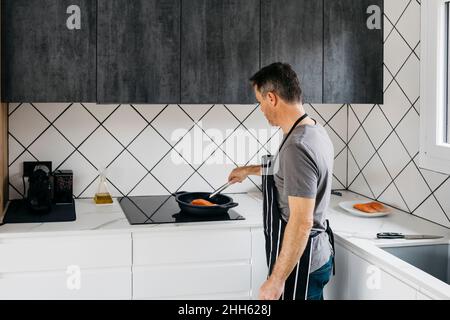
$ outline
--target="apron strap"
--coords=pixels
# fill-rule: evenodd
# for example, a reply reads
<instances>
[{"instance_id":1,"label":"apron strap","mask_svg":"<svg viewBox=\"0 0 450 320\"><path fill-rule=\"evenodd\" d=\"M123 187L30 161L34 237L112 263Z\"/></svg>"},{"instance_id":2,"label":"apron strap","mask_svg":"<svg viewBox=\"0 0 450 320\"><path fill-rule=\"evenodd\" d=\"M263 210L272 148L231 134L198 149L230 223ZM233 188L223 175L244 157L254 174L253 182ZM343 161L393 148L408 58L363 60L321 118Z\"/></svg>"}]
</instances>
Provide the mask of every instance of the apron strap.
<instances>
[{"instance_id":1,"label":"apron strap","mask_svg":"<svg viewBox=\"0 0 450 320\"><path fill-rule=\"evenodd\" d=\"M297 125L307 117L309 116L306 113L303 115L298 119L295 122L288 133L287 134L285 138L282 142L280 146L278 151L281 151L282 148L288 138L292 133L292 132L297 126Z\"/></svg>"},{"instance_id":2,"label":"apron strap","mask_svg":"<svg viewBox=\"0 0 450 320\"><path fill-rule=\"evenodd\" d=\"M332 247L333 251L333 275L335 275L335 256L336 254L335 249L334 234L331 228L330 229L330 224L328 219L326 219L326 233L328 234L330 243Z\"/></svg>"}]
</instances>

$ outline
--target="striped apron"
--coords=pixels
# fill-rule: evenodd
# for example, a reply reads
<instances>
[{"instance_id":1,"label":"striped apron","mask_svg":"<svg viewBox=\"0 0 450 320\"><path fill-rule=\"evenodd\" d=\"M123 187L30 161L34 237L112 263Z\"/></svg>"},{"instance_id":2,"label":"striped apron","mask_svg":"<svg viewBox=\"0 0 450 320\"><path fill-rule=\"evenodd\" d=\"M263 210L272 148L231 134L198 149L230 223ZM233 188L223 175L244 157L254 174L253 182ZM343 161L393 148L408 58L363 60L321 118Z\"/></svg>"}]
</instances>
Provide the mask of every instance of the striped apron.
<instances>
[{"instance_id":1,"label":"striped apron","mask_svg":"<svg viewBox=\"0 0 450 320\"><path fill-rule=\"evenodd\" d=\"M272 166L275 162L276 157L271 155L267 155L262 158L263 173L262 177L263 195L263 212L265 243L266 255L269 273L270 276L281 248L285 229L287 224L283 219L278 205L276 188L274 179ZM321 232L312 232L308 239L308 242L303 254L286 281L284 291L281 297L282 300L307 300L308 286L313 245L315 238ZM307 115L306 114L297 120L283 141L278 151L280 151L285 142L294 129ZM332 232L327 221L327 232L334 250L334 244Z\"/></svg>"}]
</instances>

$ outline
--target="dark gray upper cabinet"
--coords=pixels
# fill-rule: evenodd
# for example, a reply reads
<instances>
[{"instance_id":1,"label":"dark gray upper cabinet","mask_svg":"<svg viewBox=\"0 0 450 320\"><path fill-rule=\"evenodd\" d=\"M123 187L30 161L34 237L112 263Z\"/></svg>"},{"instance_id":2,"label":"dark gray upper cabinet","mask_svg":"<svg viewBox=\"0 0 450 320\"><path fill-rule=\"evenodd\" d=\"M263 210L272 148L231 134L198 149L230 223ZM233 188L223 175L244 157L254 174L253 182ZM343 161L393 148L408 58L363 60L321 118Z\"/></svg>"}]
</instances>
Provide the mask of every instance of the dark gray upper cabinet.
<instances>
[{"instance_id":1,"label":"dark gray upper cabinet","mask_svg":"<svg viewBox=\"0 0 450 320\"><path fill-rule=\"evenodd\" d=\"M260 0L182 0L182 12L181 69L181 103L255 103L256 99L248 79L260 68L259 60Z\"/></svg>"},{"instance_id":2,"label":"dark gray upper cabinet","mask_svg":"<svg viewBox=\"0 0 450 320\"><path fill-rule=\"evenodd\" d=\"M89 102L110 103L171 103L198 104L217 103L244 104L256 102L249 78L263 66L279 61L290 63L299 75L306 103L383 103L383 0L2 0L2 100L6 102ZM373 27L378 9L380 28ZM81 24L78 29L77 16Z\"/></svg>"},{"instance_id":3,"label":"dark gray upper cabinet","mask_svg":"<svg viewBox=\"0 0 450 320\"><path fill-rule=\"evenodd\" d=\"M324 103L383 103L383 0L324 0L325 17L324 40ZM366 22L374 13L367 14L368 7L375 5L380 9L381 29L369 29Z\"/></svg>"},{"instance_id":4,"label":"dark gray upper cabinet","mask_svg":"<svg viewBox=\"0 0 450 320\"><path fill-rule=\"evenodd\" d=\"M177 103L180 99L180 0L98 0L98 59L97 98L100 103L114 102L139 103Z\"/></svg>"},{"instance_id":5,"label":"dark gray upper cabinet","mask_svg":"<svg viewBox=\"0 0 450 320\"><path fill-rule=\"evenodd\" d=\"M304 95L304 101L311 103L322 103L323 49L323 1L317 0L262 0L261 5L261 63L263 67L274 62L282 62L291 64L298 75L300 80Z\"/></svg>"},{"instance_id":6,"label":"dark gray upper cabinet","mask_svg":"<svg viewBox=\"0 0 450 320\"><path fill-rule=\"evenodd\" d=\"M61 102L84 101L96 101L96 1L90 0L2 0L2 89L3 101L16 102L43 102L48 101ZM79 11L80 30L75 21L70 18ZM69 28L67 24L69 18Z\"/></svg>"}]
</instances>

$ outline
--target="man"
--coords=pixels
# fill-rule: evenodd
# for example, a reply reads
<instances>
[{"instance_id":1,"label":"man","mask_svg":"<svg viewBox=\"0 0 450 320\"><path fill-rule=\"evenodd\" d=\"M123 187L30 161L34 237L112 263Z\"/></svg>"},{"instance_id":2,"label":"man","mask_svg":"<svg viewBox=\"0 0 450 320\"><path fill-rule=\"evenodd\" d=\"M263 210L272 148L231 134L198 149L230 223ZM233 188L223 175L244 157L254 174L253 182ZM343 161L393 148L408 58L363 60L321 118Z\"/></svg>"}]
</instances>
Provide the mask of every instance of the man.
<instances>
[{"instance_id":1,"label":"man","mask_svg":"<svg viewBox=\"0 0 450 320\"><path fill-rule=\"evenodd\" d=\"M280 127L284 134L284 139L277 156L265 156L262 165L240 167L233 170L229 176L229 181L233 183L241 182L251 175L263 175L264 211L263 215L265 231L267 260L269 268L269 276L260 289L259 299L323 299L323 289L330 279L334 261L333 237L326 218L326 210L330 200L334 154L333 146L325 129L314 120L308 117L303 107L303 96L297 75L288 64L275 63L263 68L250 79L262 112L271 125Z\"/></svg>"}]
</instances>

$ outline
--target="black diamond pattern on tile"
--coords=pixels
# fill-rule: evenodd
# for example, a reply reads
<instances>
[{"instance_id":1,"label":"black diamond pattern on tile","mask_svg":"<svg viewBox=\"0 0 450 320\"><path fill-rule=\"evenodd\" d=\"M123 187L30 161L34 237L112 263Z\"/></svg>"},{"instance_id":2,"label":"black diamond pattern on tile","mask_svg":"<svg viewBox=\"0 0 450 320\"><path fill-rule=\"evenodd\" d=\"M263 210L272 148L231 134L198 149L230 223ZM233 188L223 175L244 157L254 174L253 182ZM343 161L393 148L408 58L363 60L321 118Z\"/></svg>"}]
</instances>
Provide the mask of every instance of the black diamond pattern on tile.
<instances>
[{"instance_id":1,"label":"black diamond pattern on tile","mask_svg":"<svg viewBox=\"0 0 450 320\"><path fill-rule=\"evenodd\" d=\"M8 117L12 115L22 104L23 103L12 104L14 103L9 103L8 113Z\"/></svg>"},{"instance_id":2,"label":"black diamond pattern on tile","mask_svg":"<svg viewBox=\"0 0 450 320\"><path fill-rule=\"evenodd\" d=\"M385 43L395 29L396 30L400 36L412 51L412 53L416 55L419 60L419 56L414 52L414 48L412 48L408 42L404 37L401 32L397 29L397 26L400 21L411 4L413 0L410 0L408 4L405 8L402 13L398 19L395 23L392 23L392 22L387 15L384 15L384 16L393 26L393 28L389 34L386 38Z\"/></svg>"}]
</instances>

